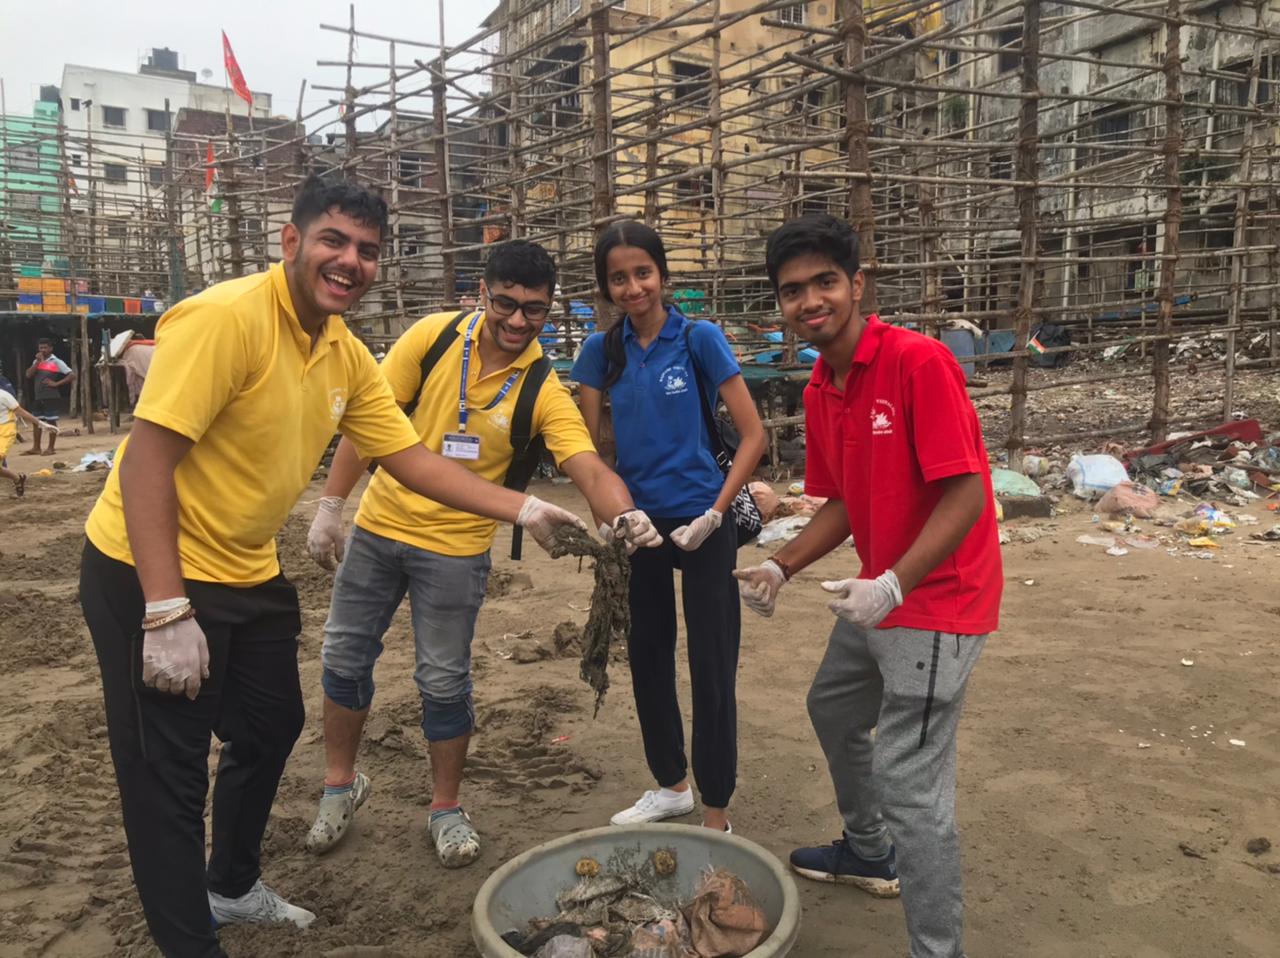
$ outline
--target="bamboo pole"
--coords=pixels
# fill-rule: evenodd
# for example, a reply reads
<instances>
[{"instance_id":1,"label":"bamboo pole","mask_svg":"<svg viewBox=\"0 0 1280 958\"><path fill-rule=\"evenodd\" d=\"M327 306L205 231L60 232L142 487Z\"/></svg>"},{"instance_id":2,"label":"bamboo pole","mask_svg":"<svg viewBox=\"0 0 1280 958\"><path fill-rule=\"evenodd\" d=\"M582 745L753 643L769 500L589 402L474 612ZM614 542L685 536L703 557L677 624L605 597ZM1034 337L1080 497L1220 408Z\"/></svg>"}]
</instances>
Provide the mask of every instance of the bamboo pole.
<instances>
[{"instance_id":1,"label":"bamboo pole","mask_svg":"<svg viewBox=\"0 0 1280 958\"><path fill-rule=\"evenodd\" d=\"M1182 217L1182 194L1179 159L1183 136L1180 80L1182 65L1181 21L1181 0L1167 0L1166 11L1164 70L1165 82L1164 98L1170 103L1164 110L1165 130L1164 174L1166 199L1159 253L1161 265L1157 297L1159 312L1156 326L1159 334L1166 336L1172 331L1172 317L1179 247L1179 233ZM1150 422L1152 443L1164 441L1167 436L1170 404L1169 342L1162 338L1153 346L1153 410Z\"/></svg>"}]
</instances>

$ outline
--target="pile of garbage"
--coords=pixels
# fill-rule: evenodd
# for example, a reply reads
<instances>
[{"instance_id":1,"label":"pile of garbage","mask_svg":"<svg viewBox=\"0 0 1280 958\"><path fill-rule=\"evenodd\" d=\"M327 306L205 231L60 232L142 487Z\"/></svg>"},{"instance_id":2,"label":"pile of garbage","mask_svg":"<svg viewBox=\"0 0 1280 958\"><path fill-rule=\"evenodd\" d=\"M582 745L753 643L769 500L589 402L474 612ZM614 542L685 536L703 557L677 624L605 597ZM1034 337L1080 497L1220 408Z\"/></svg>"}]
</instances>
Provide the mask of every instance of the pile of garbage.
<instances>
[{"instance_id":1,"label":"pile of garbage","mask_svg":"<svg viewBox=\"0 0 1280 958\"><path fill-rule=\"evenodd\" d=\"M1226 359L1227 351L1227 338L1224 332L1209 332L1201 335L1186 336L1174 342L1172 356L1173 363L1213 361ZM1261 359L1270 355L1269 332L1261 332L1247 339L1236 337L1236 360ZM1108 347L1100 352L1102 360L1107 362L1136 357L1141 351L1143 343L1128 341Z\"/></svg>"},{"instance_id":2,"label":"pile of garbage","mask_svg":"<svg viewBox=\"0 0 1280 958\"><path fill-rule=\"evenodd\" d=\"M1023 458L1023 476L1004 469L992 469L996 497L1039 495L1041 490L1065 489L1081 500L1097 501L1118 485L1129 483L1150 491L1153 497L1175 497L1184 494L1203 500L1217 500L1239 508L1251 500L1276 497L1280 490L1280 432L1266 437L1256 420L1239 420L1199 433L1176 434L1164 443L1131 451L1116 443L1108 443L1101 454L1074 454L1065 465L1054 455L1028 455Z\"/></svg>"},{"instance_id":3,"label":"pile of garbage","mask_svg":"<svg viewBox=\"0 0 1280 958\"><path fill-rule=\"evenodd\" d=\"M535 958L611 958L618 955L633 958L740 958L758 947L771 933L765 916L745 882L728 870L706 866L689 900L682 902L669 900L659 889L673 887L672 877L680 864L673 849L662 849L653 853L641 866L605 871L594 858L582 858L574 866L579 880L556 897L557 915L532 919L524 931L513 930L502 935L504 941L521 954Z\"/></svg>"}]
</instances>

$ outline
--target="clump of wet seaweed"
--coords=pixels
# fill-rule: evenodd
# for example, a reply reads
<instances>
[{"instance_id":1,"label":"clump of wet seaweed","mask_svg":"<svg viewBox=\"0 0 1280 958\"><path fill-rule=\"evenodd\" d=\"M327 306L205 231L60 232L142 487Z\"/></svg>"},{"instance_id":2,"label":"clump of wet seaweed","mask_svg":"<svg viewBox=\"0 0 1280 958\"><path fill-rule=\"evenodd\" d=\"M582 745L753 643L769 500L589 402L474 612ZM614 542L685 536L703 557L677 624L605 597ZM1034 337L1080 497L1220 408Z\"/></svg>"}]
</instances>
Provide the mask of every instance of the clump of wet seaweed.
<instances>
[{"instance_id":1,"label":"clump of wet seaweed","mask_svg":"<svg viewBox=\"0 0 1280 958\"><path fill-rule=\"evenodd\" d=\"M594 716L598 712L609 686L607 670L610 644L614 641L625 642L631 629L628 600L630 571L625 542L621 540L606 544L593 539L586 531L570 526L561 526L556 532L550 554L554 559L569 555L592 558L595 562L594 583L589 614L582 635L582 654L580 675L596 692Z\"/></svg>"}]
</instances>

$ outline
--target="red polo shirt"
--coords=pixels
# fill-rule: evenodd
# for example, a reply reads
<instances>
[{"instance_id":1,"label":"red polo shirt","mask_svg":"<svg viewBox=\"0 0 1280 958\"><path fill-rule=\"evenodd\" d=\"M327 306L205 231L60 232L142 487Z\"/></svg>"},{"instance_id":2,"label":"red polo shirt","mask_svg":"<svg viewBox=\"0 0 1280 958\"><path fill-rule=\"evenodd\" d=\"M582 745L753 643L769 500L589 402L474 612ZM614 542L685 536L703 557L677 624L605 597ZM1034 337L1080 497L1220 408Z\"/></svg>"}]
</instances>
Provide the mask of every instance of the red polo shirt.
<instances>
[{"instance_id":1,"label":"red polo shirt","mask_svg":"<svg viewBox=\"0 0 1280 958\"><path fill-rule=\"evenodd\" d=\"M845 501L855 546L862 565L858 578L873 579L894 565L914 542L942 495L940 479L973 472L983 476L988 501L982 515L957 549L933 570L878 627L906 627L963 634L984 634L997 630L1003 577L988 461L976 412L965 390L963 370L943 343L912 331L890 326L871 315L857 344L844 392L834 387L831 368L820 358L804 394L806 421L806 493Z\"/></svg>"}]
</instances>

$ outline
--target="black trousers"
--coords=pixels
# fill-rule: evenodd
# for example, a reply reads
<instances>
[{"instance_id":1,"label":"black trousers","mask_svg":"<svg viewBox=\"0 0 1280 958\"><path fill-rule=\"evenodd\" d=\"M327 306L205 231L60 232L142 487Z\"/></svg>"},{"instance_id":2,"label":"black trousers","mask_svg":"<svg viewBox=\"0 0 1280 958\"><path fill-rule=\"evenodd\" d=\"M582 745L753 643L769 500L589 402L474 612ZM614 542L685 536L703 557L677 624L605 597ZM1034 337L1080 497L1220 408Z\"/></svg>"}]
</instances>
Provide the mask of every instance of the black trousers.
<instances>
[{"instance_id":1,"label":"black trousers","mask_svg":"<svg viewBox=\"0 0 1280 958\"><path fill-rule=\"evenodd\" d=\"M653 519L665 540L658 548L637 550L631 557L630 609L631 631L628 647L634 693L648 765L659 786L670 787L684 779L688 773L683 726L677 695L675 657L677 634L673 570L681 570L693 710L692 762L695 781L705 806L727 807L736 785L736 677L740 640L740 607L736 581L731 574L736 562L737 533L728 514L720 528L691 553L681 550L670 540L670 532L691 519Z\"/></svg>"},{"instance_id":2,"label":"black trousers","mask_svg":"<svg viewBox=\"0 0 1280 958\"><path fill-rule=\"evenodd\" d=\"M185 583L210 649L210 674L194 701L145 687L141 681L142 619L146 607L135 568L110 558L86 542L81 568L80 597L101 670L109 736L134 878L152 937L165 958L225 958L212 925L206 889L231 898L245 894L260 877L260 845L283 769L305 720L297 663L297 637L301 630L297 592L283 575L258 586L242 588L195 581ZM207 765L211 732L223 742L212 802L212 848L206 870L204 810L208 789Z\"/></svg>"}]
</instances>

